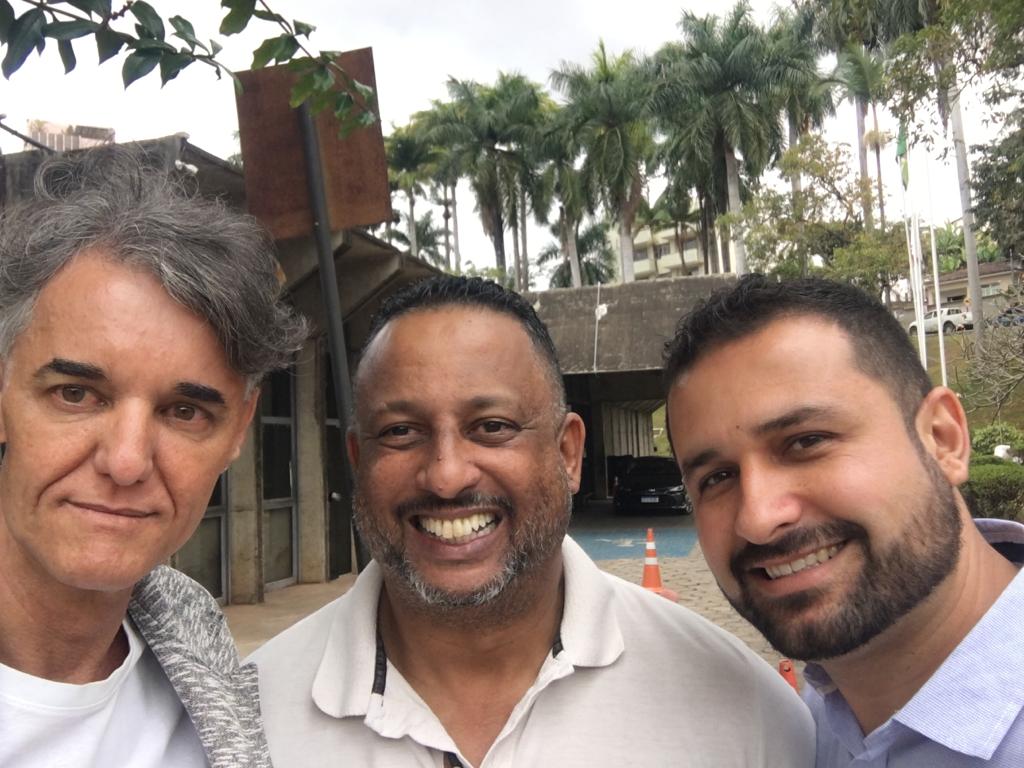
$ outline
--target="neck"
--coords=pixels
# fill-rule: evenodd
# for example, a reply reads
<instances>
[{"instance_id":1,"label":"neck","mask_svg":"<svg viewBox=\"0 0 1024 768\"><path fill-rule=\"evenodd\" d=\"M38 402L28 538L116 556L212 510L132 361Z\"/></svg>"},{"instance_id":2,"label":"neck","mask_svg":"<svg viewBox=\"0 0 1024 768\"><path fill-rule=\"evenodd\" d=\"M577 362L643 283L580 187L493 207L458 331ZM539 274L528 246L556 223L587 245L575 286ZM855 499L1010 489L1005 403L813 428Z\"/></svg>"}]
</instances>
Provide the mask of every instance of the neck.
<instances>
[{"instance_id":1,"label":"neck","mask_svg":"<svg viewBox=\"0 0 1024 768\"><path fill-rule=\"evenodd\" d=\"M560 625L563 601L561 552L536 572L509 585L497 601L504 601L498 606L461 609L453 614L440 614L423 607L405 590L399 588L386 577L379 610L380 631L389 659L415 688L450 689L454 691L467 684L478 685L483 679L520 678L528 680L523 691L531 684L554 642Z\"/></svg>"},{"instance_id":2,"label":"neck","mask_svg":"<svg viewBox=\"0 0 1024 768\"><path fill-rule=\"evenodd\" d=\"M30 675L60 682L79 684L105 679L122 663L128 652L127 639L121 629L130 596L130 589L111 594L69 587L53 578L14 543L0 519L0 663Z\"/></svg>"},{"instance_id":3,"label":"neck","mask_svg":"<svg viewBox=\"0 0 1024 768\"><path fill-rule=\"evenodd\" d=\"M956 567L930 596L894 625L862 647L844 656L820 662L849 705L865 734L873 731L907 703L936 671L994 603L1018 571L986 542L972 522L965 521L963 546Z\"/></svg>"}]
</instances>

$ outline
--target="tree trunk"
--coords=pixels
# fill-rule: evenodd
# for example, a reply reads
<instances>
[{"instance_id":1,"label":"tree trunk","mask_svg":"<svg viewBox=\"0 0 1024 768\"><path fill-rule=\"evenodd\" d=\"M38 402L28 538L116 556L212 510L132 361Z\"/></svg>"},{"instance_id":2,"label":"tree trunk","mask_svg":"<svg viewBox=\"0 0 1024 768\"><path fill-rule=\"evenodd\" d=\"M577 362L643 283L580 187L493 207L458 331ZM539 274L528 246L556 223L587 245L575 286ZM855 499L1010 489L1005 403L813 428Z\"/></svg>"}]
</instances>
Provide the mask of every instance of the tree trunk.
<instances>
[{"instance_id":1,"label":"tree trunk","mask_svg":"<svg viewBox=\"0 0 1024 768\"><path fill-rule=\"evenodd\" d=\"M710 225L708 219L708 211L706 203L706 195L702 192L698 192L698 202L700 217L700 222L698 236L698 246L704 265L704 275L711 275L710 247Z\"/></svg>"},{"instance_id":2,"label":"tree trunk","mask_svg":"<svg viewBox=\"0 0 1024 768\"><path fill-rule=\"evenodd\" d=\"M968 162L960 101L955 81L948 91L949 95L952 131L962 212L962 226L968 275L968 295L970 299L975 343L980 349L983 341L984 315L982 301L974 226L970 173Z\"/></svg>"},{"instance_id":3,"label":"tree trunk","mask_svg":"<svg viewBox=\"0 0 1024 768\"><path fill-rule=\"evenodd\" d=\"M520 227L522 248L521 253L522 266L523 290L529 290L530 285L529 274L529 259L527 245L527 204L525 190L520 189Z\"/></svg>"},{"instance_id":4,"label":"tree trunk","mask_svg":"<svg viewBox=\"0 0 1024 768\"><path fill-rule=\"evenodd\" d=\"M450 273L452 269L451 229L450 224L451 217L450 202L447 183L442 183L442 194L444 229L445 255L445 265L446 271Z\"/></svg>"},{"instance_id":5,"label":"tree trunk","mask_svg":"<svg viewBox=\"0 0 1024 768\"><path fill-rule=\"evenodd\" d=\"M625 283L630 283L634 281L634 251L630 225L623 213L619 220L619 231L621 266L621 280Z\"/></svg>"},{"instance_id":6,"label":"tree trunk","mask_svg":"<svg viewBox=\"0 0 1024 768\"><path fill-rule=\"evenodd\" d=\"M799 230L802 234L804 228L803 213L802 179L799 170L791 176L791 189L793 214ZM792 113L787 113L789 144L790 150L799 142L800 132L795 117ZM808 272L807 255L805 248L801 247L799 256L800 260L800 277L806 277Z\"/></svg>"},{"instance_id":7,"label":"tree trunk","mask_svg":"<svg viewBox=\"0 0 1024 768\"><path fill-rule=\"evenodd\" d=\"M418 246L416 229L415 206L415 198L412 192L407 193L408 199L408 235L410 247L410 254L414 257L418 257Z\"/></svg>"},{"instance_id":8,"label":"tree trunk","mask_svg":"<svg viewBox=\"0 0 1024 768\"><path fill-rule=\"evenodd\" d=\"M503 234L504 230L504 218L500 203L496 209L494 220L495 226L491 235L494 246L496 267L502 280L507 276L505 247Z\"/></svg>"},{"instance_id":9,"label":"tree trunk","mask_svg":"<svg viewBox=\"0 0 1024 768\"><path fill-rule=\"evenodd\" d=\"M738 165L734 151L727 143L725 149L725 155L729 200L729 213L738 219L742 212L740 199ZM742 237L741 225L737 221L730 225L731 251L733 252L734 270L736 275L744 275L747 271L745 248Z\"/></svg>"},{"instance_id":10,"label":"tree trunk","mask_svg":"<svg viewBox=\"0 0 1024 768\"><path fill-rule=\"evenodd\" d=\"M655 240L655 230L653 225L647 225L650 233L651 244L652 274L652 279L657 279L659 275L659 268L657 252L657 244Z\"/></svg>"},{"instance_id":11,"label":"tree trunk","mask_svg":"<svg viewBox=\"0 0 1024 768\"><path fill-rule=\"evenodd\" d=\"M880 217L880 228L884 232L886 228L886 223L884 203L884 191L882 174L881 153L881 138L878 125L876 104L872 101L871 106L873 122L873 129L875 136L875 144L874 148L876 163L877 184L879 211Z\"/></svg>"},{"instance_id":12,"label":"tree trunk","mask_svg":"<svg viewBox=\"0 0 1024 768\"><path fill-rule=\"evenodd\" d=\"M855 108L858 137L858 155L860 171L860 191L864 221L864 225L867 230L874 230L873 214L870 199L870 180L868 170L867 149L864 139L867 104L862 98L857 97L855 101Z\"/></svg>"},{"instance_id":13,"label":"tree trunk","mask_svg":"<svg viewBox=\"0 0 1024 768\"><path fill-rule=\"evenodd\" d=\"M569 262L572 287L580 288L582 284L579 259L574 228L570 228L563 206L560 206L559 217L560 236L563 253Z\"/></svg>"},{"instance_id":14,"label":"tree trunk","mask_svg":"<svg viewBox=\"0 0 1024 768\"><path fill-rule=\"evenodd\" d=\"M456 191L458 182L457 181L451 185L451 203L453 244L454 258L454 270L456 274L461 274L461 258L459 246L459 238L457 208Z\"/></svg>"},{"instance_id":15,"label":"tree trunk","mask_svg":"<svg viewBox=\"0 0 1024 768\"><path fill-rule=\"evenodd\" d=\"M513 237L513 261L515 272L515 285L518 291L522 291L521 275L522 277L520 253L519 234L518 212L514 209L510 214L511 233Z\"/></svg>"}]
</instances>

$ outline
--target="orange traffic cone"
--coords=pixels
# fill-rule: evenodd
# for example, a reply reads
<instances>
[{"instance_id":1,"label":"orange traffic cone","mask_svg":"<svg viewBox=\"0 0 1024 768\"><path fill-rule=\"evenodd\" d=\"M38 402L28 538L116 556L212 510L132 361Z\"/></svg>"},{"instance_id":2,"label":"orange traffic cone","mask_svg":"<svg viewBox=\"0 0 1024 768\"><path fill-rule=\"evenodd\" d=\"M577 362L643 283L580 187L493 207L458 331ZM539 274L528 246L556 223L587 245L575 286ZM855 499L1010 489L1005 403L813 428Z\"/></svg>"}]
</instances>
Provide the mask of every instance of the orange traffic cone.
<instances>
[{"instance_id":1,"label":"orange traffic cone","mask_svg":"<svg viewBox=\"0 0 1024 768\"><path fill-rule=\"evenodd\" d=\"M646 550L642 582L642 586L647 589L675 602L679 600L678 594L662 585L660 569L657 559L653 529L647 528Z\"/></svg>"},{"instance_id":2,"label":"orange traffic cone","mask_svg":"<svg viewBox=\"0 0 1024 768\"><path fill-rule=\"evenodd\" d=\"M782 658L779 663L779 672L788 683L792 686L795 691L799 692L798 682L795 673L793 662L787 658Z\"/></svg>"}]
</instances>

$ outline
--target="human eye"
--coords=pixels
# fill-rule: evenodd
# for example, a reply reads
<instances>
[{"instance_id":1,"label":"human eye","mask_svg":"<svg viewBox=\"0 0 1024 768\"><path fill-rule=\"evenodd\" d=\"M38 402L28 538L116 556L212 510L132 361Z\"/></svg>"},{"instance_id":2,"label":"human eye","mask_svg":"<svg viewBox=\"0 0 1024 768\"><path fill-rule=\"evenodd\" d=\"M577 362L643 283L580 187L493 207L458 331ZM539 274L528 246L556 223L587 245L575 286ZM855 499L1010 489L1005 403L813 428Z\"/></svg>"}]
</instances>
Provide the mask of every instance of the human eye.
<instances>
[{"instance_id":1,"label":"human eye","mask_svg":"<svg viewBox=\"0 0 1024 768\"><path fill-rule=\"evenodd\" d=\"M76 409L81 409L96 405L101 402L100 398L87 387L74 384L64 384L53 388L50 393L59 405Z\"/></svg>"},{"instance_id":2,"label":"human eye","mask_svg":"<svg viewBox=\"0 0 1024 768\"><path fill-rule=\"evenodd\" d=\"M190 429L206 428L213 420L212 415L204 409L192 403L174 403L165 409L165 413L168 418L180 426Z\"/></svg>"},{"instance_id":3,"label":"human eye","mask_svg":"<svg viewBox=\"0 0 1024 768\"><path fill-rule=\"evenodd\" d=\"M702 476L698 482L698 490L702 495L708 493L736 475L735 470L729 469L719 469L710 472Z\"/></svg>"},{"instance_id":4,"label":"human eye","mask_svg":"<svg viewBox=\"0 0 1024 768\"><path fill-rule=\"evenodd\" d=\"M788 441L787 449L791 452L796 453L804 453L812 450L824 444L828 440L830 436L824 433L808 433L796 436Z\"/></svg>"},{"instance_id":5,"label":"human eye","mask_svg":"<svg viewBox=\"0 0 1024 768\"><path fill-rule=\"evenodd\" d=\"M418 440L420 433L413 425L402 423L386 426L378 432L377 438L380 443L388 447L399 448L407 447L413 444Z\"/></svg>"},{"instance_id":6,"label":"human eye","mask_svg":"<svg viewBox=\"0 0 1024 768\"><path fill-rule=\"evenodd\" d=\"M514 437L520 430L515 424L501 419L484 419L476 422L471 431L478 441L488 444L500 444Z\"/></svg>"}]
</instances>

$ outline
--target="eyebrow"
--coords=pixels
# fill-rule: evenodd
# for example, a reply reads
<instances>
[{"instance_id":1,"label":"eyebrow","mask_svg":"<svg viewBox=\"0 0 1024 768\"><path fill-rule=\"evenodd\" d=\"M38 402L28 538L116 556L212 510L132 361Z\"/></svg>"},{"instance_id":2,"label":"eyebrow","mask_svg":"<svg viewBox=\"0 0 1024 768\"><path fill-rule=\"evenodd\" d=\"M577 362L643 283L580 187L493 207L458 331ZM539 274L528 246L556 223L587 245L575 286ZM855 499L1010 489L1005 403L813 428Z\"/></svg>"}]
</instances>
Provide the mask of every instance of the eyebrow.
<instances>
[{"instance_id":1,"label":"eyebrow","mask_svg":"<svg viewBox=\"0 0 1024 768\"><path fill-rule=\"evenodd\" d=\"M91 380L106 380L106 375L100 367L90 364L61 358L54 358L48 363L39 368L34 375L39 378L48 373L53 373Z\"/></svg>"},{"instance_id":2,"label":"eyebrow","mask_svg":"<svg viewBox=\"0 0 1024 768\"><path fill-rule=\"evenodd\" d=\"M814 418L835 416L837 412L836 408L825 406L803 406L761 423L754 427L753 434L761 436L793 427ZM684 477L694 470L720 457L720 452L713 448L702 451L681 463L681 472Z\"/></svg>"},{"instance_id":3,"label":"eyebrow","mask_svg":"<svg viewBox=\"0 0 1024 768\"><path fill-rule=\"evenodd\" d=\"M108 379L102 368L91 364L62 358L55 358L43 366L35 374L36 378L40 378L49 373L55 373L61 375L93 381L104 381ZM176 384L174 390L178 395L204 403L223 405L227 402L222 393L215 388L198 383L185 381Z\"/></svg>"},{"instance_id":4,"label":"eyebrow","mask_svg":"<svg viewBox=\"0 0 1024 768\"><path fill-rule=\"evenodd\" d=\"M213 404L224 405L226 401L222 393L215 388L192 382L180 382L175 387L175 392L182 396L201 402Z\"/></svg>"}]
</instances>

